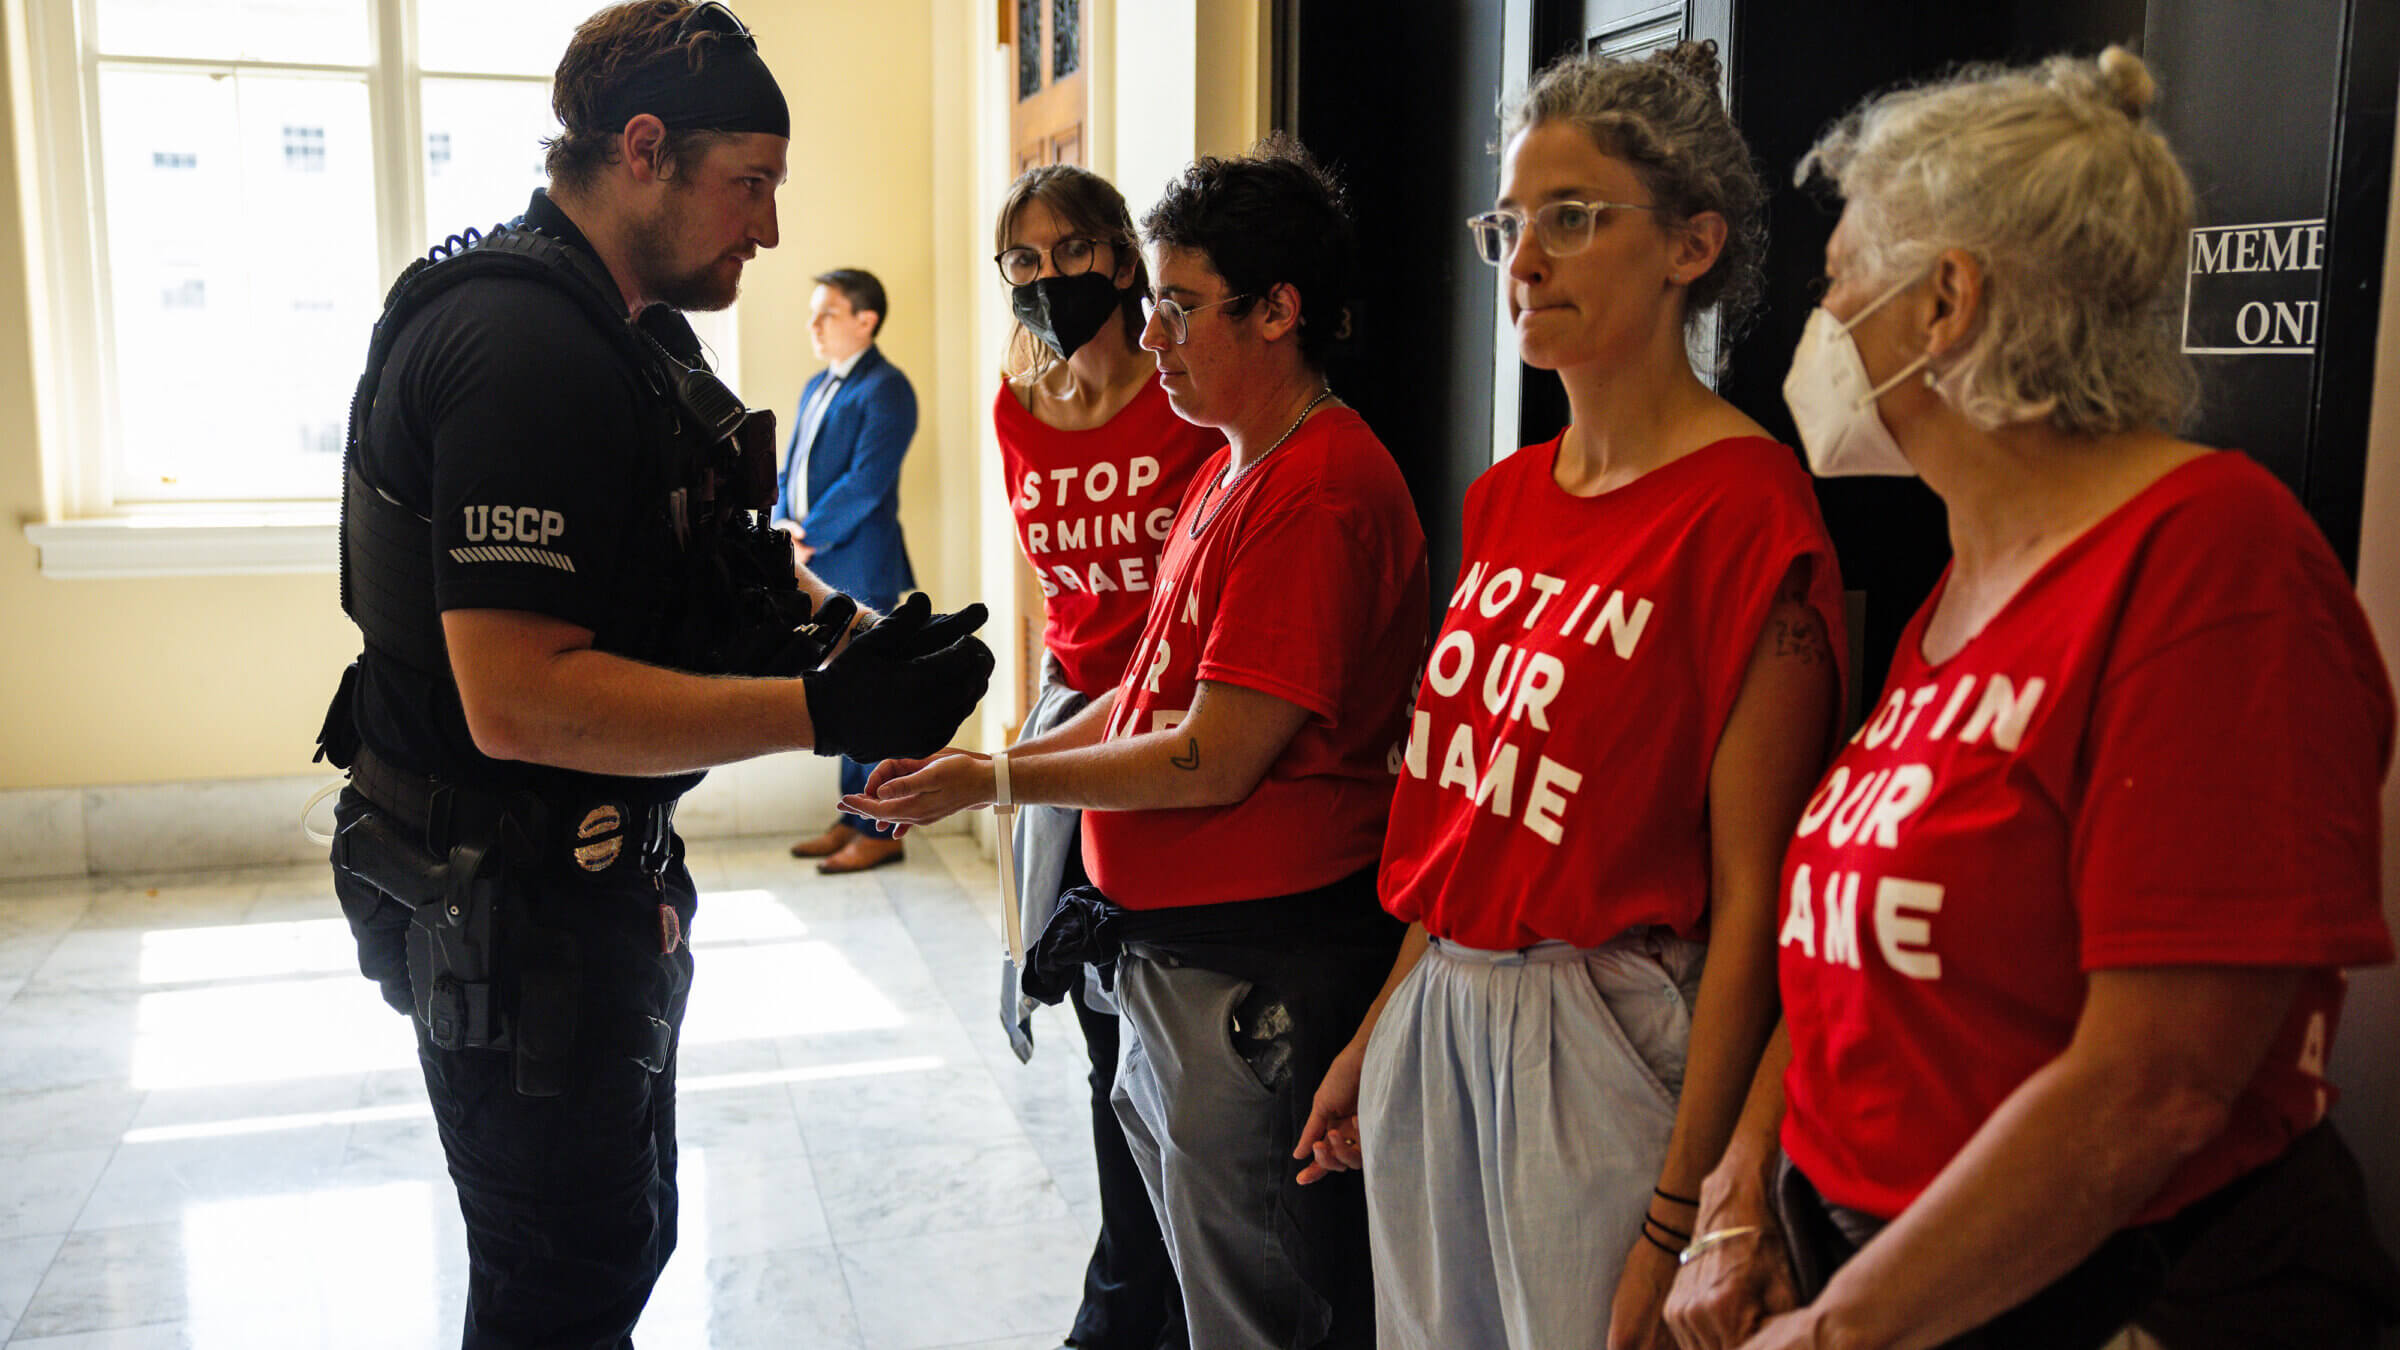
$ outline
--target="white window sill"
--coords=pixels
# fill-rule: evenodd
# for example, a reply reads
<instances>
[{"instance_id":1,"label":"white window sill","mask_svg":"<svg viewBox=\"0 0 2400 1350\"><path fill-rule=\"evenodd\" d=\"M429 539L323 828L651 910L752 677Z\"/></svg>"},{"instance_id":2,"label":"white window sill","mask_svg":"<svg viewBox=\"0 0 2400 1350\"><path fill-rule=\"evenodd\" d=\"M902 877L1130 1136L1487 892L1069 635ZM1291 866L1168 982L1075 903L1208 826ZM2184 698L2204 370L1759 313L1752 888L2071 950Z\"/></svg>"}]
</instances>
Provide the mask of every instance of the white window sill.
<instances>
[{"instance_id":1,"label":"white window sill","mask_svg":"<svg viewBox=\"0 0 2400 1350\"><path fill-rule=\"evenodd\" d=\"M24 526L25 535L38 548L42 576L64 579L331 573L338 571L337 507L331 503L288 506L173 509Z\"/></svg>"}]
</instances>

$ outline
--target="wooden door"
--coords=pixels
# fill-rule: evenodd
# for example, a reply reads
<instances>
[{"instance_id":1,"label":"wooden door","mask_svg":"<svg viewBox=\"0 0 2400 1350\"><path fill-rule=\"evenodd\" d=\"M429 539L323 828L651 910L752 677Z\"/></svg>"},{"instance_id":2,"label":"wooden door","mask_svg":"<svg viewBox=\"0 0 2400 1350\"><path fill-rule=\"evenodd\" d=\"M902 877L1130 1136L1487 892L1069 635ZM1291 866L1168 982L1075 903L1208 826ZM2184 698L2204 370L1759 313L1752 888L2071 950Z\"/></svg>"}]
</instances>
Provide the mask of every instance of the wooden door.
<instances>
[{"instance_id":1,"label":"wooden door","mask_svg":"<svg viewBox=\"0 0 2400 1350\"><path fill-rule=\"evenodd\" d=\"M1088 102L1085 68L1090 26L1084 0L999 0L1002 33L1010 51L1013 77L1010 135L1012 176L1039 165L1057 164L1086 165ZM1038 692L1043 662L1044 599L1041 587L1029 564L1017 569L1017 640L1021 674L1016 693L1016 708L1007 728L1009 740L1014 741Z\"/></svg>"},{"instance_id":2,"label":"wooden door","mask_svg":"<svg viewBox=\"0 0 2400 1350\"><path fill-rule=\"evenodd\" d=\"M1011 119L1012 173L1050 163L1085 165L1085 126L1088 115L1085 68L1089 25L1083 0L998 0L1003 9L1002 28L1011 50L1014 85Z\"/></svg>"}]
</instances>

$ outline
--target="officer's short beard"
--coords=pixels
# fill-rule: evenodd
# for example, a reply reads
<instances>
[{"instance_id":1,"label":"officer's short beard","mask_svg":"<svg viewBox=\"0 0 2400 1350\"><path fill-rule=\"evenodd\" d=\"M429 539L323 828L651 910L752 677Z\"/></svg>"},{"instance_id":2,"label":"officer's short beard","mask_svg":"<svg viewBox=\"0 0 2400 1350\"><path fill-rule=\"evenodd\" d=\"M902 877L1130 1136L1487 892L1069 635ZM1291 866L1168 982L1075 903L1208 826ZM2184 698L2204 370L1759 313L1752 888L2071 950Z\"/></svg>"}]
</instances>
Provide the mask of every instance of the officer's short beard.
<instances>
[{"instance_id":1,"label":"officer's short beard","mask_svg":"<svg viewBox=\"0 0 2400 1350\"><path fill-rule=\"evenodd\" d=\"M738 292L739 271L728 281L722 271L723 257L712 258L695 269L679 270L678 246L685 227L688 186L678 179L671 179L654 215L635 223L628 240L634 267L649 298L682 311L719 311L732 305Z\"/></svg>"}]
</instances>

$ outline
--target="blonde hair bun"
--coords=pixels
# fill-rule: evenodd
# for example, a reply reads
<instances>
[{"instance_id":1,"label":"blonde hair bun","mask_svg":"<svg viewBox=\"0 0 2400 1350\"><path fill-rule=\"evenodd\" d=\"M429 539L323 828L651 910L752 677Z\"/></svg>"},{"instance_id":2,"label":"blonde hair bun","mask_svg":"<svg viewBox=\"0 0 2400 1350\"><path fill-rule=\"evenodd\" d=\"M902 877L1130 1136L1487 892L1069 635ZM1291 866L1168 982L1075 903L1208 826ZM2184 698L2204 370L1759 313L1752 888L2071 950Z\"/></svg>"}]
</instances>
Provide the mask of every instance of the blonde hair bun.
<instances>
[{"instance_id":1,"label":"blonde hair bun","mask_svg":"<svg viewBox=\"0 0 2400 1350\"><path fill-rule=\"evenodd\" d=\"M2114 108L2133 120L2140 121L2157 99L2158 87L2145 62L2137 55L2123 46L2111 44L2097 58L2100 95Z\"/></svg>"}]
</instances>

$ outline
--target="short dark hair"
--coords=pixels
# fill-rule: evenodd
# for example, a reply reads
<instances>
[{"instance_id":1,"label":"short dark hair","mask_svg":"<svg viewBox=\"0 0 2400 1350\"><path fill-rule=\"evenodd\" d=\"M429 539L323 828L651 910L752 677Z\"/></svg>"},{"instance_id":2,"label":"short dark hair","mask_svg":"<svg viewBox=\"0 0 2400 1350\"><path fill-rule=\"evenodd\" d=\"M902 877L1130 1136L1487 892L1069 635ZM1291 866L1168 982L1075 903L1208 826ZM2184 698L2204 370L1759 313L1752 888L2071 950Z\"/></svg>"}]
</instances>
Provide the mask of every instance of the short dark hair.
<instances>
[{"instance_id":1,"label":"short dark hair","mask_svg":"<svg viewBox=\"0 0 2400 1350\"><path fill-rule=\"evenodd\" d=\"M629 0L594 13L576 28L554 74L552 106L562 134L545 141L545 167L553 186L576 192L590 187L602 169L617 161L617 142L624 125L606 126L603 112L624 88L662 54L681 50L695 73L702 71L715 44L737 40L727 33L702 25L685 32L684 23L696 6L693 0ZM661 145L660 169L667 174L688 155L704 156L711 145L731 135L718 130L670 130Z\"/></svg>"},{"instance_id":2,"label":"short dark hair","mask_svg":"<svg viewBox=\"0 0 2400 1350\"><path fill-rule=\"evenodd\" d=\"M863 269L837 268L816 275L813 279L815 283L833 288L844 296L854 312L871 311L877 316L876 325L870 336L871 340L878 336L888 314L885 288L875 275Z\"/></svg>"},{"instance_id":3,"label":"short dark hair","mask_svg":"<svg viewBox=\"0 0 2400 1350\"><path fill-rule=\"evenodd\" d=\"M1201 252L1234 294L1254 297L1227 307L1236 316L1247 314L1274 285L1291 284L1301 298L1299 353L1311 367L1321 369L1329 351L1349 334L1357 264L1355 230L1339 183L1293 137L1276 132L1240 158L1203 157L1189 166L1142 221L1144 236L1153 246Z\"/></svg>"}]
</instances>

